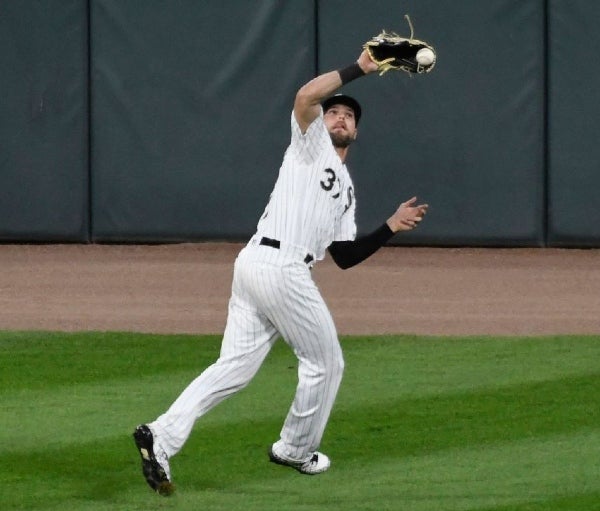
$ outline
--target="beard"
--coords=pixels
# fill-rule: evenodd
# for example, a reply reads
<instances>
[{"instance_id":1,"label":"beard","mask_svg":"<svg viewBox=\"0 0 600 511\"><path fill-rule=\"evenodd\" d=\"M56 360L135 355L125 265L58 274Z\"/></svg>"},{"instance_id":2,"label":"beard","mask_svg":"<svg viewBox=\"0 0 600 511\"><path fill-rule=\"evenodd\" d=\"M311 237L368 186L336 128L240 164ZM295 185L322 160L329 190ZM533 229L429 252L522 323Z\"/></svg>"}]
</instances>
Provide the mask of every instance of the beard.
<instances>
[{"instance_id":1,"label":"beard","mask_svg":"<svg viewBox=\"0 0 600 511\"><path fill-rule=\"evenodd\" d=\"M351 145L354 140L350 135L339 133L330 133L331 140L335 148L346 148Z\"/></svg>"}]
</instances>

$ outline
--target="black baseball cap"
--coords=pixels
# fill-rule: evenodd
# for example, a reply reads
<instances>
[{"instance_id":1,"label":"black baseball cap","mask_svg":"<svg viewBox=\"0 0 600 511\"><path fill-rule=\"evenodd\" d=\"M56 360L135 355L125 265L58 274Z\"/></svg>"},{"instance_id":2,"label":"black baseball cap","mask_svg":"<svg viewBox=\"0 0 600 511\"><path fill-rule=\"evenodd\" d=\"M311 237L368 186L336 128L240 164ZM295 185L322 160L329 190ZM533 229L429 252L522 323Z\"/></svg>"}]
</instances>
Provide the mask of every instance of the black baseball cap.
<instances>
[{"instance_id":1,"label":"black baseball cap","mask_svg":"<svg viewBox=\"0 0 600 511\"><path fill-rule=\"evenodd\" d=\"M332 106L336 104L341 104L349 107L354 111L355 119L355 124L358 125L362 112L361 107L357 100L347 95L341 94L336 94L324 100L322 103L323 112L326 112Z\"/></svg>"}]
</instances>

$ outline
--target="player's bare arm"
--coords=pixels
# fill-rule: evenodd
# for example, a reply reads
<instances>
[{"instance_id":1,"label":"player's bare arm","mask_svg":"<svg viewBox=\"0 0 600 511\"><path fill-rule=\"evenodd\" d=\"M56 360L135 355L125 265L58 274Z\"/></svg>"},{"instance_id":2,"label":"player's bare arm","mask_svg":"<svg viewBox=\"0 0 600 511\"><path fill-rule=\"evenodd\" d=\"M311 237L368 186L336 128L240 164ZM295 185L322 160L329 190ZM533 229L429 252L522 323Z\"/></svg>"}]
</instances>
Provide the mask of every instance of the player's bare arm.
<instances>
[{"instance_id":1,"label":"player's bare arm","mask_svg":"<svg viewBox=\"0 0 600 511\"><path fill-rule=\"evenodd\" d=\"M344 84L343 76L340 71L336 70L319 75L301 87L297 92L294 104L294 113L302 133L305 133L312 122L319 116L321 101L330 95ZM371 59L367 51L363 50L355 64L359 67L363 74L368 74L378 70L378 66Z\"/></svg>"},{"instance_id":2,"label":"player's bare arm","mask_svg":"<svg viewBox=\"0 0 600 511\"><path fill-rule=\"evenodd\" d=\"M390 218L386 222L391 231L395 233L401 231L411 230L421 222L428 209L428 204L416 204L417 200L417 197L413 197L407 201L402 203Z\"/></svg>"}]
</instances>

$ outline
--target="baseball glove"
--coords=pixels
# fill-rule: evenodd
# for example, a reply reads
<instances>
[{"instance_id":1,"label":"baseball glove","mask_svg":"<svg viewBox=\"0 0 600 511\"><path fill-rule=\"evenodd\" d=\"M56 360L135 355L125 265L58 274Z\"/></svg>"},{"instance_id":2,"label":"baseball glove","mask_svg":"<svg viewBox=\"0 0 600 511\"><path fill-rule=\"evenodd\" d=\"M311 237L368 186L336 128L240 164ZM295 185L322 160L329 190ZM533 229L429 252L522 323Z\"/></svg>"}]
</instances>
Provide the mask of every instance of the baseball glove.
<instances>
[{"instance_id":1,"label":"baseball glove","mask_svg":"<svg viewBox=\"0 0 600 511\"><path fill-rule=\"evenodd\" d=\"M429 44L420 40L414 39L414 30L409 16L405 15L410 28L411 33L409 38L403 37L393 32L387 32L384 30L379 34L364 44L364 49L366 49L370 57L379 67L380 76L390 70L401 70L410 73L428 73L434 68L436 61L436 54L434 48Z\"/></svg>"}]
</instances>

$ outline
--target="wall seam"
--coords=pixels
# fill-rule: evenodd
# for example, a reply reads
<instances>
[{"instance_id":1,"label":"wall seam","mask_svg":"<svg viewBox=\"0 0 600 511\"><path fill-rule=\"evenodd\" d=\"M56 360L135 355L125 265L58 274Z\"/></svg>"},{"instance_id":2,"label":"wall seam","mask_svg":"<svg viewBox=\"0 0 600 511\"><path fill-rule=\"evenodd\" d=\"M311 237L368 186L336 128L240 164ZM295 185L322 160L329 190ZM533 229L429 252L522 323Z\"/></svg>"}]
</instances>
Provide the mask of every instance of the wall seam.
<instances>
[{"instance_id":1,"label":"wall seam","mask_svg":"<svg viewBox=\"0 0 600 511\"><path fill-rule=\"evenodd\" d=\"M87 231L88 244L93 242L93 207L92 164L93 147L92 118L92 95L93 91L92 82L92 0L87 0L87 143L88 147L87 184L87 190L88 198L87 205L88 209L87 213L88 219Z\"/></svg>"},{"instance_id":2,"label":"wall seam","mask_svg":"<svg viewBox=\"0 0 600 511\"><path fill-rule=\"evenodd\" d=\"M319 52L319 0L314 0L313 6L314 8L314 77L318 76L320 71Z\"/></svg>"},{"instance_id":3,"label":"wall seam","mask_svg":"<svg viewBox=\"0 0 600 511\"><path fill-rule=\"evenodd\" d=\"M550 75L549 71L550 61L550 16L549 12L550 6L550 0L544 0L543 27L543 91L544 95L543 104L543 174L544 178L543 189L543 209L544 213L543 218L543 243L545 247L549 247L549 217L550 199L549 201L550 171L550 121L549 117L550 109Z\"/></svg>"}]
</instances>

